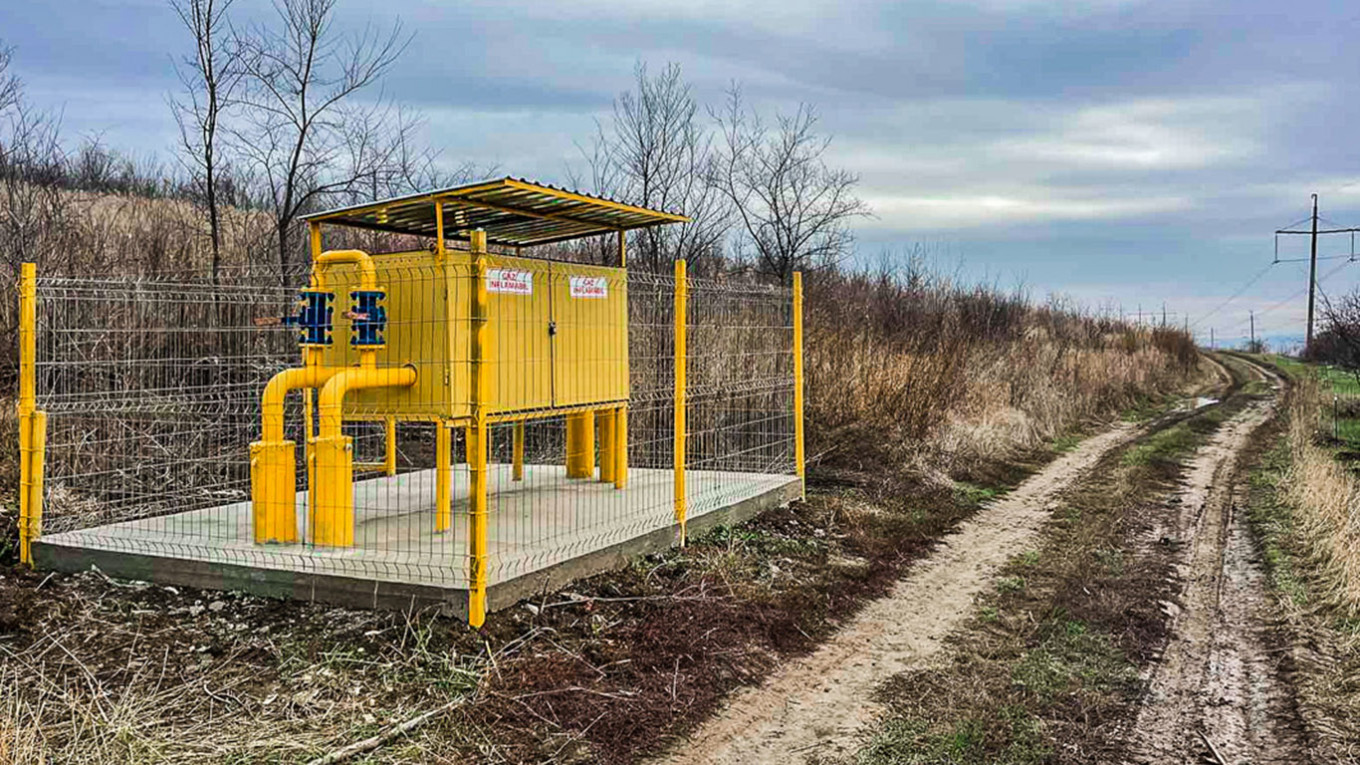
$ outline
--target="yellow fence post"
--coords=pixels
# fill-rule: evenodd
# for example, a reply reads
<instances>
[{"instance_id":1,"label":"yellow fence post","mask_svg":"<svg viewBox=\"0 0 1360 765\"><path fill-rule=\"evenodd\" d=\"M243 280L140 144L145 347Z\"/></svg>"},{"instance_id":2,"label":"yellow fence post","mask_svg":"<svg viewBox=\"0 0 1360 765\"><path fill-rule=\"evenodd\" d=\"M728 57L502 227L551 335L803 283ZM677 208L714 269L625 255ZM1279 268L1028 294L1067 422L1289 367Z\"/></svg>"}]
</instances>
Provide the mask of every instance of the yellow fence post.
<instances>
[{"instance_id":1,"label":"yellow fence post","mask_svg":"<svg viewBox=\"0 0 1360 765\"><path fill-rule=\"evenodd\" d=\"M686 541L686 496L685 473L686 445L686 401L687 279L686 260L680 259L675 262L674 311L675 330L674 339L674 502L675 517L680 529L680 544L683 548Z\"/></svg>"},{"instance_id":2,"label":"yellow fence post","mask_svg":"<svg viewBox=\"0 0 1360 765\"><path fill-rule=\"evenodd\" d=\"M487 561L487 419L489 399L488 385L493 361L490 357L493 350L488 332L488 300L486 278L488 269L485 232L479 229L471 232L470 242L473 261L473 288L471 294L470 395L472 423L468 429L467 459L470 477L469 502L469 575L468 620L472 627L482 627L486 611Z\"/></svg>"},{"instance_id":3,"label":"yellow fence post","mask_svg":"<svg viewBox=\"0 0 1360 765\"><path fill-rule=\"evenodd\" d=\"M46 414L37 410L36 397L36 325L37 309L36 264L23 262L20 273L19 294L20 375L17 407L20 453L19 521L20 553L21 562L32 565L31 544L41 534L42 502L42 479L45 454L45 436Z\"/></svg>"},{"instance_id":4,"label":"yellow fence post","mask_svg":"<svg viewBox=\"0 0 1360 765\"><path fill-rule=\"evenodd\" d=\"M801 481L802 497L806 499L805 453L804 428L804 379L803 356L803 304L802 275L799 270L793 273L792 317L793 327L794 405L795 457L797 474Z\"/></svg>"}]
</instances>

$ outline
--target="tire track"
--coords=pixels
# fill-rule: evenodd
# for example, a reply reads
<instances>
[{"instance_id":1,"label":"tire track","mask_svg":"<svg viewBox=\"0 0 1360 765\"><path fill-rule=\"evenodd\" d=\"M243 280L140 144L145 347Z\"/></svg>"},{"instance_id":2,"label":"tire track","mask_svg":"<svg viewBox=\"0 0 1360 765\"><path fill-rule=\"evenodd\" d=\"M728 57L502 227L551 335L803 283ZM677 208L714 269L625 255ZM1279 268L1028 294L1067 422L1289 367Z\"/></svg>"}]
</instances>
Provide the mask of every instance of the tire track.
<instances>
[{"instance_id":1,"label":"tire track","mask_svg":"<svg viewBox=\"0 0 1360 765\"><path fill-rule=\"evenodd\" d=\"M1238 459L1245 446L1275 410L1276 397L1252 403L1223 425L1191 463L1188 474L1168 513L1142 542L1147 550L1173 545L1174 577L1183 584L1178 603L1163 604L1173 619L1170 641L1147 675L1148 690L1129 737L1132 763L1198 763L1209 762L1294 763L1308 761L1305 737L1288 671L1288 657L1272 627L1275 617L1265 587L1265 574L1245 519L1238 512L1238 499L1243 497ZM1251 363L1252 373L1279 391L1283 382L1274 374Z\"/></svg>"},{"instance_id":2,"label":"tire track","mask_svg":"<svg viewBox=\"0 0 1360 765\"><path fill-rule=\"evenodd\" d=\"M1105 454L1129 442L1142 431L1130 423L1124 423L1087 440L968 521L924 561L914 566L887 596L871 603L817 652L784 665L762 685L737 692L725 708L659 762L670 763L790 763L852 755L859 744L857 733L883 710L870 699L875 686L895 674L925 666L942 650L944 638L971 616L974 597L990 583L999 567L1033 545L1059 493L1092 469Z\"/></svg>"}]
</instances>

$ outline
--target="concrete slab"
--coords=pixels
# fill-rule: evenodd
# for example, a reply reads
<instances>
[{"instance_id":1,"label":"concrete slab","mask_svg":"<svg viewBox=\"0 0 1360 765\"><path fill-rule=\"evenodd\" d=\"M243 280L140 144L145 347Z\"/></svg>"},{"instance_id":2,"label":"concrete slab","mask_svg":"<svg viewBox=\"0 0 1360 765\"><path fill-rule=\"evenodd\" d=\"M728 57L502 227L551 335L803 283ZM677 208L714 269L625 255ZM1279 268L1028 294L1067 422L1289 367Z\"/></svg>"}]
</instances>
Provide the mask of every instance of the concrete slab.
<instances>
[{"instance_id":1,"label":"concrete slab","mask_svg":"<svg viewBox=\"0 0 1360 765\"><path fill-rule=\"evenodd\" d=\"M242 502L44 536L34 544L35 562L40 568L78 572L95 565L111 576L370 607L404 607L438 602L459 613L467 613L467 466L456 466L453 480L454 520L449 531L435 531L433 469L355 481L356 547L347 549L314 547L307 543L256 545L251 541L250 503ZM631 467L626 489L590 480L568 480L561 465L525 465L524 481L512 481L510 465L491 465L489 507L489 607L494 611L544 589L555 589L572 580L625 564L630 556L669 547L679 537L672 506L673 471ZM799 497L801 488L796 476L720 471L687 471L690 534L719 523L735 523ZM306 534L306 492L298 492L298 527Z\"/></svg>"}]
</instances>

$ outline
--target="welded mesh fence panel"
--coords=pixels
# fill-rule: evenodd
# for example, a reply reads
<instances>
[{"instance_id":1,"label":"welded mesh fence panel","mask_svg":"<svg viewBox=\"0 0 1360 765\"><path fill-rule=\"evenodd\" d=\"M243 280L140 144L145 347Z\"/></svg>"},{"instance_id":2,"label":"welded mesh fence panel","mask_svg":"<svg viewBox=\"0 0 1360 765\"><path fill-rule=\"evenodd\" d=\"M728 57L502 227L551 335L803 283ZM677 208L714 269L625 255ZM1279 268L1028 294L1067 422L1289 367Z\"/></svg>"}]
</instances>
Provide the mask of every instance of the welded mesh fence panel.
<instances>
[{"instance_id":1,"label":"welded mesh fence panel","mask_svg":"<svg viewBox=\"0 0 1360 765\"><path fill-rule=\"evenodd\" d=\"M470 391L477 370L487 376L488 412L486 562L491 585L650 534L668 533L674 520L675 282L668 276L522 258L493 257L487 279L488 345L479 361L472 356L474 267L462 252L445 268L422 251L376 256L384 316L378 352L355 343L375 317L356 310L361 272L351 264L333 266L321 282L335 293L329 341L316 350L327 368L413 368L416 382L396 388L353 387L341 396L342 434L352 439L352 506L318 507L318 441L326 439L327 401L321 387L284 396L282 439L296 444L290 491L296 493L296 539L262 543L252 496L252 444L263 441L261 406L266 387L282 370L302 366L298 327L278 323L297 310L298 290L310 274L239 271L118 278L39 278L37 391L48 418L43 535L73 546L288 571L465 587L469 580L472 476L467 448L478 400ZM690 518L786 484L794 471L791 300L788 290L690 279L686 460ZM327 542L325 525L346 513L353 530L348 543Z\"/></svg>"},{"instance_id":2,"label":"welded mesh fence panel","mask_svg":"<svg viewBox=\"0 0 1360 765\"><path fill-rule=\"evenodd\" d=\"M687 468L693 477L686 480L689 512L694 516L741 501L748 490L737 474L780 476L795 472L793 404L793 347L792 298L788 289L749 283L725 283L701 279L689 279L689 332L687 346Z\"/></svg>"}]
</instances>

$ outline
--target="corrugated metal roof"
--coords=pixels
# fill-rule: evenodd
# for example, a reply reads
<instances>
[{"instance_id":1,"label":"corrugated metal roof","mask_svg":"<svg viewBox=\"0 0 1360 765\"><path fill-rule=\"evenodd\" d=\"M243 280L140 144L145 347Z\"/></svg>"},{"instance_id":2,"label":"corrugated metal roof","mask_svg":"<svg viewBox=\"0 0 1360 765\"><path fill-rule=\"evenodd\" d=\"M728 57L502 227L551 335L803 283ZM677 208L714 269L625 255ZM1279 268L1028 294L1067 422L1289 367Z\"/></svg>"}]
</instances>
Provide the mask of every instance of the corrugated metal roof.
<instances>
[{"instance_id":1,"label":"corrugated metal roof","mask_svg":"<svg viewBox=\"0 0 1360 765\"><path fill-rule=\"evenodd\" d=\"M644 208L521 179L508 177L499 179L304 215L303 220L400 233L434 237L436 233L435 202L442 206L446 239L466 239L470 230L483 229L490 243L513 246L531 246L644 227L690 221L683 215Z\"/></svg>"}]
</instances>

